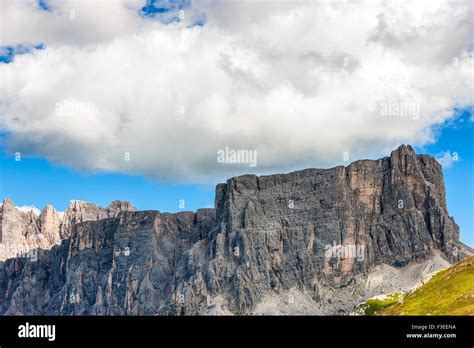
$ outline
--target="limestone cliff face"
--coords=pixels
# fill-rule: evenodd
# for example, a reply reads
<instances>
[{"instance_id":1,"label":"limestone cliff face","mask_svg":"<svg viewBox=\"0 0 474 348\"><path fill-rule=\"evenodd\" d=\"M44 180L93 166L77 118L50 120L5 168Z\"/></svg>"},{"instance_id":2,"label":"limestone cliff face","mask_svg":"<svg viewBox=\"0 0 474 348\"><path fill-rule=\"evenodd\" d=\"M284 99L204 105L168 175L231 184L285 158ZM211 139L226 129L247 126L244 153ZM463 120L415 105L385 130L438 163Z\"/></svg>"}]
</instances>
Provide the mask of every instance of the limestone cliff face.
<instances>
[{"instance_id":1,"label":"limestone cliff face","mask_svg":"<svg viewBox=\"0 0 474 348\"><path fill-rule=\"evenodd\" d=\"M103 314L107 315L251 313L269 297L297 290L315 304L307 314L337 314L349 312L357 302L369 296L371 273L379 266L403 269L427 260L435 253L453 262L464 256L459 239L459 229L447 212L441 166L432 157L415 154L411 146L401 146L388 157L377 160L365 160L329 169L309 169L292 173L266 176L245 175L233 178L217 186L215 208L174 214L151 211L117 211L112 206L103 211L84 204L71 208L61 230L63 236L70 236L49 251L41 251L36 263L19 257L0 264L0 312L7 314Z\"/></svg>"},{"instance_id":2,"label":"limestone cliff face","mask_svg":"<svg viewBox=\"0 0 474 348\"><path fill-rule=\"evenodd\" d=\"M117 217L85 222L74 225L71 237L49 251L41 250L36 262L23 258L11 259L4 263L0 263L0 312L7 314L127 314L155 314L170 296L175 286L173 281L175 269L183 253L198 240L208 235L214 221L214 209L202 209L195 213L185 212L174 214L160 213L156 211L132 212L121 212Z\"/></svg>"},{"instance_id":3,"label":"limestone cliff face","mask_svg":"<svg viewBox=\"0 0 474 348\"><path fill-rule=\"evenodd\" d=\"M0 210L0 261L20 255L37 248L49 249L60 242L59 233L60 224L61 224L59 216L52 206L46 206L39 216L32 211L24 212L17 209L11 200L4 200Z\"/></svg>"},{"instance_id":4,"label":"limestone cliff face","mask_svg":"<svg viewBox=\"0 0 474 348\"><path fill-rule=\"evenodd\" d=\"M47 244L42 248L46 249L50 249L54 245L59 244L61 239L59 233L61 225L61 220L58 213L56 211L51 205L47 205L39 216L38 223L41 235L43 235L47 242Z\"/></svg>"},{"instance_id":5,"label":"limestone cliff face","mask_svg":"<svg viewBox=\"0 0 474 348\"><path fill-rule=\"evenodd\" d=\"M11 257L14 257L18 254L28 251L28 247L29 243L33 242L40 233L40 230L37 224L38 216L33 212L23 212L15 208L14 203L10 200L5 200L0 209L0 260L4 260ZM35 247L39 247L36 244ZM20 233L15 233L17 231Z\"/></svg>"},{"instance_id":6,"label":"limestone cliff face","mask_svg":"<svg viewBox=\"0 0 474 348\"><path fill-rule=\"evenodd\" d=\"M136 208L132 206L129 202L123 201L114 201L106 208L98 207L93 203L76 200L72 200L64 214L64 220L60 230L60 235L62 239L70 237L72 226L78 223L86 221L92 221L117 216L120 211L136 211Z\"/></svg>"},{"instance_id":7,"label":"limestone cliff face","mask_svg":"<svg viewBox=\"0 0 474 348\"><path fill-rule=\"evenodd\" d=\"M402 146L388 157L375 161L367 160L355 162L346 167L341 166L329 169L310 169L283 175L260 176L248 175L233 178L217 187L216 198L217 219L216 227L204 242L206 253L201 262L202 266L196 269L194 258L200 256L203 246L199 245L185 254L178 268L178 277L185 280L178 284L175 297L184 294L186 301L185 312L191 314L198 310L195 298L200 295L211 296L225 294L229 310L241 313L251 311L265 294L294 287L304 289L318 298L324 287L345 286L359 275L368 273L375 265L384 264L399 267L427 259L436 248L452 261L458 260L459 228L447 214L441 166L432 157L421 155L417 156L411 147ZM360 250L360 257L348 256L350 250ZM182 309L179 303L175 303L175 311Z\"/></svg>"},{"instance_id":8,"label":"limestone cliff face","mask_svg":"<svg viewBox=\"0 0 474 348\"><path fill-rule=\"evenodd\" d=\"M114 201L106 208L96 207L95 204L79 201L71 201L69 206L66 211L62 220L52 205L47 205L39 215L39 216L32 211L25 212L18 209L11 200L5 199L0 209L0 261L18 256L35 258L35 255L24 255L35 249L50 249L54 246L60 244L62 239L69 237L73 225L80 222L100 219L117 216L120 211L137 211L129 202Z\"/></svg>"}]
</instances>

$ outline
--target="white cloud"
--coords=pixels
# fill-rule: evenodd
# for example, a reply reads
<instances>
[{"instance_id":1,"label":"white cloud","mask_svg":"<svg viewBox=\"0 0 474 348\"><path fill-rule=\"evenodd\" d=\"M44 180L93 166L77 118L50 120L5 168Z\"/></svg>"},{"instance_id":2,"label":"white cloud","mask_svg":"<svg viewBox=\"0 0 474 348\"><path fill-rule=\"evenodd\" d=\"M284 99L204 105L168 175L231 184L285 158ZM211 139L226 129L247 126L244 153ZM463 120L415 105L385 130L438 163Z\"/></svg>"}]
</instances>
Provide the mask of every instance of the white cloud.
<instances>
[{"instance_id":1,"label":"white cloud","mask_svg":"<svg viewBox=\"0 0 474 348\"><path fill-rule=\"evenodd\" d=\"M101 2L100 10L82 12L81 23L49 18L58 14L36 13L31 27L8 25L11 42L44 42L47 48L33 54L17 56L13 63L0 65L3 80L0 103L1 126L9 133L7 150L46 156L55 162L86 170L137 173L176 181L203 180L245 172L272 172L294 168L342 163L344 151L352 158L380 156L402 143L424 145L435 140L430 127L453 117L452 108L472 105L472 37L469 31L472 21L467 3L426 1L422 6L412 3L347 3L227 2L199 1L193 5L208 16L205 27L186 28L183 24L164 25L138 17L132 1ZM228 147L234 149L257 149L258 168L217 164L217 151ZM19 7L9 18L23 18L25 9ZM54 2L66 14L67 6Z\"/></svg>"},{"instance_id":2,"label":"white cloud","mask_svg":"<svg viewBox=\"0 0 474 348\"><path fill-rule=\"evenodd\" d=\"M458 161L460 159L457 153L455 151L452 155L450 151L445 151L447 152L443 152L436 157L436 158L441 165L445 168L449 168L453 166L454 162Z\"/></svg>"},{"instance_id":3,"label":"white cloud","mask_svg":"<svg viewBox=\"0 0 474 348\"><path fill-rule=\"evenodd\" d=\"M2 45L13 45L21 42L74 45L78 46L94 42L106 41L135 30L140 30L147 22L143 22L136 14L140 7L140 2L132 0L99 0L95 1L57 0L46 0L53 11L43 11L39 9L37 0L6 0L1 2L3 38L2 36Z\"/></svg>"},{"instance_id":4,"label":"white cloud","mask_svg":"<svg viewBox=\"0 0 474 348\"><path fill-rule=\"evenodd\" d=\"M14 207L18 210L24 212L28 212L32 211L35 215L39 216L41 213L41 212L36 206L32 205L30 206L20 206Z\"/></svg>"}]
</instances>

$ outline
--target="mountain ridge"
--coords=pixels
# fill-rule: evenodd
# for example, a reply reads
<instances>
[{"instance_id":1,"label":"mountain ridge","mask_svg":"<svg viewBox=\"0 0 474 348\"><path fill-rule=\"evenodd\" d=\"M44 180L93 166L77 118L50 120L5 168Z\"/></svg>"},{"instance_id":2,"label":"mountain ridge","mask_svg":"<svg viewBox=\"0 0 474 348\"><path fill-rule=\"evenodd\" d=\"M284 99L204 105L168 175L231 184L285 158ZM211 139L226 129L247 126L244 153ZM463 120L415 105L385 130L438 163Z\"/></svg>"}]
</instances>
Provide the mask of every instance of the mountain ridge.
<instances>
[{"instance_id":1,"label":"mountain ridge","mask_svg":"<svg viewBox=\"0 0 474 348\"><path fill-rule=\"evenodd\" d=\"M72 208L67 227L61 235L61 244L40 253L37 263L20 258L0 262L0 312L7 314L103 314L107 315L142 314L188 315L193 314L266 314L261 305L265 298L293 293L299 302L313 299L313 303L303 305L302 314L345 314L364 299L379 293L385 282L392 287L398 286L389 282L387 276L398 272L403 279L404 269L428 262L437 251L447 260L453 263L466 255L459 241L459 228L447 212L441 165L431 156L415 154L411 146L401 146L386 157L376 160L359 160L348 165L324 169L307 169L286 174L259 176L249 174L231 178L225 183L216 185L215 209L199 209L195 212L163 213L156 211L133 211L129 203L118 204L117 209L105 212L97 208L78 206ZM363 248L363 258L359 259L345 253L352 246ZM374 274L377 265L387 265L383 271ZM36 293L39 287L41 293L25 298L24 293Z\"/></svg>"}]
</instances>

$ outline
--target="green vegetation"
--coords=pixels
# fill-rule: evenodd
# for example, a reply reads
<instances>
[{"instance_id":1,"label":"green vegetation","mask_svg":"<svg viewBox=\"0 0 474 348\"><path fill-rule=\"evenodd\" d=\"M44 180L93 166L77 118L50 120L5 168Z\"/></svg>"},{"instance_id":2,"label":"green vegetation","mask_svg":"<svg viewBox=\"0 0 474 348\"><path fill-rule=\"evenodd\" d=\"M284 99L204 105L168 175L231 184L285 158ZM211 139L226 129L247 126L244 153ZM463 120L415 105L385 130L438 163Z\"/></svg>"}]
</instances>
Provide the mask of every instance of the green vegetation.
<instances>
[{"instance_id":1,"label":"green vegetation","mask_svg":"<svg viewBox=\"0 0 474 348\"><path fill-rule=\"evenodd\" d=\"M440 272L431 278L428 282L412 293L409 294L404 298L403 303L397 303L376 312L377 315L474 315L474 256L464 259L453 266Z\"/></svg>"},{"instance_id":2,"label":"green vegetation","mask_svg":"<svg viewBox=\"0 0 474 348\"><path fill-rule=\"evenodd\" d=\"M361 315L366 315L370 316L375 315L380 311L394 304L402 301L406 294L407 293L401 292L397 292L389 294L378 296L370 299L358 306L355 311Z\"/></svg>"}]
</instances>

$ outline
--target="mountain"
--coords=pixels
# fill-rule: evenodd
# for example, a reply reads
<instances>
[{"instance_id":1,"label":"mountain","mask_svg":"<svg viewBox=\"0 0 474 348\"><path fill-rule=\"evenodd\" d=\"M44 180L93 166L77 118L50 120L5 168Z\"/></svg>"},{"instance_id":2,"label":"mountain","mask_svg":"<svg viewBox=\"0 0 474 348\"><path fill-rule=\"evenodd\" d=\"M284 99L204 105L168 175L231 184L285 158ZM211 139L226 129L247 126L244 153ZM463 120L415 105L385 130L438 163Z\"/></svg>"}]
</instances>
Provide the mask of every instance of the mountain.
<instances>
[{"instance_id":1,"label":"mountain","mask_svg":"<svg viewBox=\"0 0 474 348\"><path fill-rule=\"evenodd\" d=\"M472 256L464 259L453 266L436 274L426 283L412 293L408 294L401 302L391 306L376 314L381 315L474 315L474 257Z\"/></svg>"},{"instance_id":2,"label":"mountain","mask_svg":"<svg viewBox=\"0 0 474 348\"><path fill-rule=\"evenodd\" d=\"M98 207L94 204L76 200L72 200L64 215L61 220L59 213L50 205L47 205L39 215L32 210L25 212L16 207L11 200L6 199L0 207L0 261L21 255L28 254L28 252L38 248L45 249L50 249L55 245L61 244L61 240L70 236L73 225L80 222L100 219L117 216L119 212L124 210L137 211L129 202L114 201L106 208Z\"/></svg>"},{"instance_id":3,"label":"mountain","mask_svg":"<svg viewBox=\"0 0 474 348\"><path fill-rule=\"evenodd\" d=\"M411 289L423 275L440 269L465 257L470 250L459 242L459 228L448 214L441 166L433 157L415 154L411 146L401 146L388 157L377 160L363 160L329 169L308 169L291 173L265 176L245 175L232 178L216 187L215 209L200 209L196 212L164 213L157 211L134 211L125 203L105 212L96 208L73 208L71 213L66 212L60 229L61 243L47 250L39 250L37 260L19 257L0 262L0 314L101 315L279 314L348 314L356 304L377 294ZM10 235L20 232L1 230ZM67 218L75 213L77 218Z\"/></svg>"},{"instance_id":4,"label":"mountain","mask_svg":"<svg viewBox=\"0 0 474 348\"><path fill-rule=\"evenodd\" d=\"M5 200L0 208L0 260L4 260L25 253L34 248L40 248L49 249L53 246L60 243L60 236L59 232L60 226L60 219L58 214L52 206L46 206L42 212L38 215L33 211L24 212L16 208L11 200Z\"/></svg>"}]
</instances>

